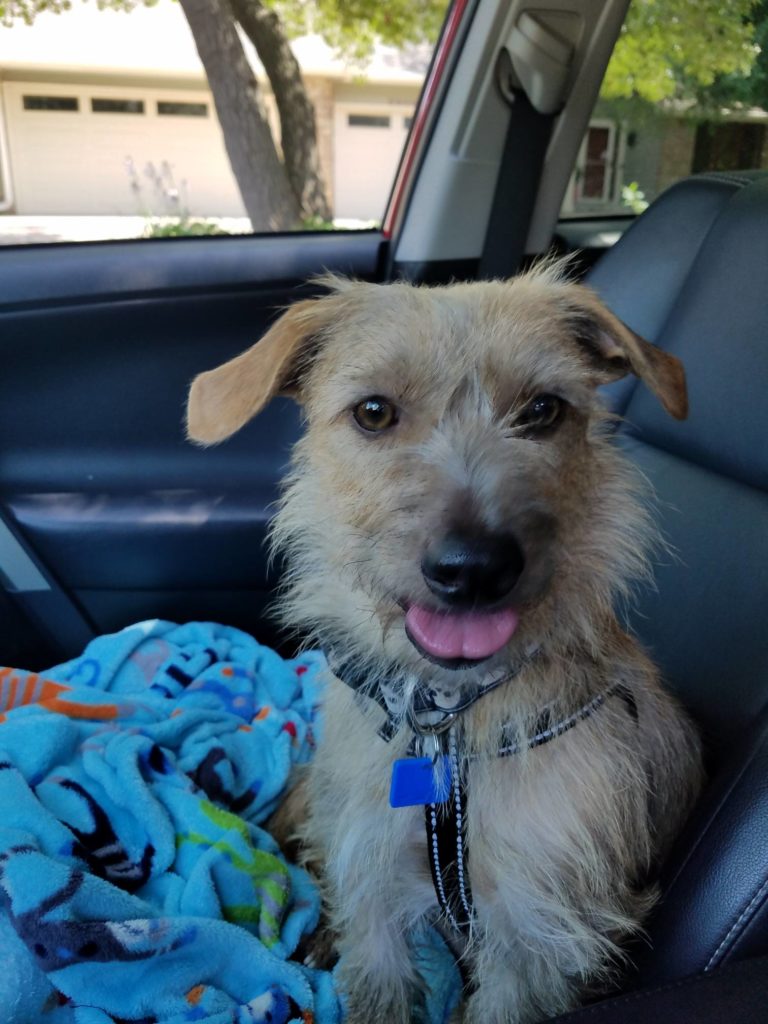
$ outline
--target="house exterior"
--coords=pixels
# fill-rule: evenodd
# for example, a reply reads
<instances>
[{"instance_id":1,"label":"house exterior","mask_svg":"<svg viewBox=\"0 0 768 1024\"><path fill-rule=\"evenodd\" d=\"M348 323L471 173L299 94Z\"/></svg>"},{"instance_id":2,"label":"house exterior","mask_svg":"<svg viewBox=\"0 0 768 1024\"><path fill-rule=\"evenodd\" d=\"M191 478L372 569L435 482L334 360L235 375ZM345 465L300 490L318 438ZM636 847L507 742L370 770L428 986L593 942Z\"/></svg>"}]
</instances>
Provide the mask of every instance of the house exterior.
<instances>
[{"instance_id":1,"label":"house exterior","mask_svg":"<svg viewBox=\"0 0 768 1024\"><path fill-rule=\"evenodd\" d=\"M152 7L139 6L129 14L80 3L62 15L40 14L32 26L0 27L0 211L21 214L140 215L162 216L181 212L204 217L243 217L245 213L230 167L210 91L181 7L167 0ZM293 44L317 113L321 165L336 218L368 221L381 219L430 55L420 48L405 54L380 46L363 70L340 59L318 37L305 37ZM246 44L252 64L265 89L265 101L275 129L278 123L265 75L250 45Z\"/></svg>"},{"instance_id":2,"label":"house exterior","mask_svg":"<svg viewBox=\"0 0 768 1024\"><path fill-rule=\"evenodd\" d=\"M705 119L652 107L645 103L599 101L579 153L576 169L569 183L563 205L563 215L608 215L628 212L624 194L625 187L637 182L646 202L650 202L672 183L693 173L708 171L726 171L768 167L768 112L761 109L723 111L718 117Z\"/></svg>"},{"instance_id":3,"label":"house exterior","mask_svg":"<svg viewBox=\"0 0 768 1024\"><path fill-rule=\"evenodd\" d=\"M0 214L135 218L178 216L239 219L247 227L244 208L231 170L207 81L180 4L161 0L154 7L139 6L130 12L98 9L95 3L77 3L65 14L40 13L32 26L0 27ZM364 68L345 62L318 37L303 37L292 44L316 110L321 165L336 223L371 223L382 217L428 63L428 47L400 51L380 45ZM563 203L564 216L601 216L628 212L625 187L636 181L648 202L671 182L696 170L768 166L767 113L761 110L729 114L715 122L698 123L638 104L602 102L598 106L583 142ZM249 42L245 48L261 84L276 139L280 135L268 81Z\"/></svg>"}]
</instances>

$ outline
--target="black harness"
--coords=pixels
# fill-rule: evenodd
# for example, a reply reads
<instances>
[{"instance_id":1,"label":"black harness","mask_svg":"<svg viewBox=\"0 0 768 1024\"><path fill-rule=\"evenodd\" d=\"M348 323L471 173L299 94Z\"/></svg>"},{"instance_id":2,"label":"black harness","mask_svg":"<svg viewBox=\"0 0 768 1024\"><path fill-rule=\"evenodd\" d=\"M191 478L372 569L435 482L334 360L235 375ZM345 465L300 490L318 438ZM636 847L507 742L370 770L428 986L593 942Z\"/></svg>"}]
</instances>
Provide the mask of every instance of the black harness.
<instances>
[{"instance_id":1,"label":"black harness","mask_svg":"<svg viewBox=\"0 0 768 1024\"><path fill-rule=\"evenodd\" d=\"M432 691L417 687L410 705L405 709L396 709L385 685L377 682L372 687L368 673L351 673L331 656L328 661L332 671L362 699L368 698L377 702L386 713L386 722L379 730L380 738L389 743L405 719L414 734L408 749L409 759L429 752L432 765L443 763L447 782L440 790L439 799L412 801L424 804L427 845L430 868L437 901L448 924L455 933L469 934L473 918L473 906L467 862L467 790L466 763L473 757L460 757L458 752L457 725L460 714L484 696L518 675L540 652L535 649L515 670L506 673L467 694L461 694L457 703L446 709L438 704ZM598 711L609 700L617 696L623 701L631 717L637 722L638 713L634 696L623 683L618 681L561 720L553 721L550 708L542 710L531 736L521 742L511 739L503 728L497 757L515 756L523 748L534 749L559 737ZM397 761L395 767L407 762Z\"/></svg>"},{"instance_id":2,"label":"black harness","mask_svg":"<svg viewBox=\"0 0 768 1024\"><path fill-rule=\"evenodd\" d=\"M451 727L440 738L441 749L445 751L451 770L451 784L448 799L443 802L425 805L425 818L431 873L437 898L448 922L457 932L468 934L472 921L472 901L467 861L466 825L468 789L466 779L465 760L458 757L455 729ZM618 697L623 701L631 717L637 721L637 706L632 692L621 683L616 683L566 717L553 724L549 708L540 715L533 734L522 743L502 741L497 753L498 757L507 757L518 753L524 745L528 749L537 748L559 737L596 712L612 697Z\"/></svg>"}]
</instances>

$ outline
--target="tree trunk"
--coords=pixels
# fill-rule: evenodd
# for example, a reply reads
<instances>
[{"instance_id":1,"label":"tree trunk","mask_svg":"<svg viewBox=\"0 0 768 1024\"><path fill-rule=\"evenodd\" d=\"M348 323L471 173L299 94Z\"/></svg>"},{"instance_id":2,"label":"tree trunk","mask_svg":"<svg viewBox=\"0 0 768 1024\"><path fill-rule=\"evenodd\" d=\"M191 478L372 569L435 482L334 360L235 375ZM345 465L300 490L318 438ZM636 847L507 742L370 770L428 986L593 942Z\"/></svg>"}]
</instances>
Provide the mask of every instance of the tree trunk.
<instances>
[{"instance_id":1,"label":"tree trunk","mask_svg":"<svg viewBox=\"0 0 768 1024\"><path fill-rule=\"evenodd\" d=\"M318 216L328 221L331 217L331 212L320 170L317 141L315 110L306 90L299 65L291 49L283 26L277 13L265 7L262 0L230 0L235 16L255 48L268 77L275 97L281 124L281 142L286 172L303 217Z\"/></svg>"},{"instance_id":2,"label":"tree trunk","mask_svg":"<svg viewBox=\"0 0 768 1024\"><path fill-rule=\"evenodd\" d=\"M299 221L299 207L276 149L261 99L258 85L237 32L234 14L228 0L179 0L188 22L213 96L231 166L254 232L293 229Z\"/></svg>"}]
</instances>

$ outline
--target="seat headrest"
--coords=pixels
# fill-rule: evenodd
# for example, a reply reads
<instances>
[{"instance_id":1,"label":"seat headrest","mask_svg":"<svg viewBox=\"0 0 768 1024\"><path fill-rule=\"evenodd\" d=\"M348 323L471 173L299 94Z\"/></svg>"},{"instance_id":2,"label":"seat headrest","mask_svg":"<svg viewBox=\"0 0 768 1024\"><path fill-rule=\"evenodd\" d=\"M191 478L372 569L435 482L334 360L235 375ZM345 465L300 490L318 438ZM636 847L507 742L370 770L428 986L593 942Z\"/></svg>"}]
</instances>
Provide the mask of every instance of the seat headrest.
<instances>
[{"instance_id":1,"label":"seat headrest","mask_svg":"<svg viewBox=\"0 0 768 1024\"><path fill-rule=\"evenodd\" d=\"M768 310L768 171L731 175L700 175L672 187L643 215L594 271L588 282L615 312L639 333L682 360L688 377L690 417L680 424L667 418L642 387L629 383L611 397L627 419L627 431L656 446L742 482L768 490Z\"/></svg>"}]
</instances>

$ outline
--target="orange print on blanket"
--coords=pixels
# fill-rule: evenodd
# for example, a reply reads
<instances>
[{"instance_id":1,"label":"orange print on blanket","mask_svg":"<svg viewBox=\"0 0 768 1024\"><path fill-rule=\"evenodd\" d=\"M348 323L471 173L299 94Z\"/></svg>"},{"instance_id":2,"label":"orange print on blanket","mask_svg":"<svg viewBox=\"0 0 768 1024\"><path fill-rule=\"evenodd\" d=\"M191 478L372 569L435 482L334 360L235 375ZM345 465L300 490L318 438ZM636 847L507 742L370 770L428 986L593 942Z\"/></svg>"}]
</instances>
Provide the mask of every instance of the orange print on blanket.
<instances>
[{"instance_id":1,"label":"orange print on blanket","mask_svg":"<svg viewBox=\"0 0 768 1024\"><path fill-rule=\"evenodd\" d=\"M85 718L102 720L116 718L120 712L117 704L90 704L74 701L68 701L60 695L71 692L71 687L42 677L34 673L19 675L10 668L1 668L0 673L0 708L7 712L19 707L34 704L46 710L63 714L73 718ZM0 723L6 720L6 714L1 714Z\"/></svg>"}]
</instances>

